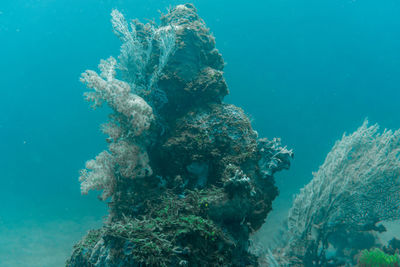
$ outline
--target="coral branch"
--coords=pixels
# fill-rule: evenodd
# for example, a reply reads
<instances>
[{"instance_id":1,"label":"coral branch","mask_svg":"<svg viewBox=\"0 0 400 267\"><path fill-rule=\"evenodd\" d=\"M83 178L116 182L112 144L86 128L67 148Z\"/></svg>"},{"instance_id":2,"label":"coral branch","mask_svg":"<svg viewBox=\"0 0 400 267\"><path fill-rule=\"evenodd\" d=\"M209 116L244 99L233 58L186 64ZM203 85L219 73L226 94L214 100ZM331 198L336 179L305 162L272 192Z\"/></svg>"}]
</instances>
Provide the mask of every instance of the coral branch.
<instances>
[{"instance_id":1,"label":"coral branch","mask_svg":"<svg viewBox=\"0 0 400 267\"><path fill-rule=\"evenodd\" d=\"M379 128L377 124L369 126L366 120L363 125L351 135L343 135L342 139L336 143L327 156L324 163L314 175L312 181L302 189L295 199L292 207L289 212L288 227L290 238L288 246L285 250L290 255L303 259L308 258L316 262L324 262L325 252L330 243L329 238L341 231L346 231L349 235L358 231L378 230L375 224L381 221L395 220L400 218L400 161L399 157L400 149L400 130L394 131L384 130L382 134L378 132Z\"/></svg>"}]
</instances>

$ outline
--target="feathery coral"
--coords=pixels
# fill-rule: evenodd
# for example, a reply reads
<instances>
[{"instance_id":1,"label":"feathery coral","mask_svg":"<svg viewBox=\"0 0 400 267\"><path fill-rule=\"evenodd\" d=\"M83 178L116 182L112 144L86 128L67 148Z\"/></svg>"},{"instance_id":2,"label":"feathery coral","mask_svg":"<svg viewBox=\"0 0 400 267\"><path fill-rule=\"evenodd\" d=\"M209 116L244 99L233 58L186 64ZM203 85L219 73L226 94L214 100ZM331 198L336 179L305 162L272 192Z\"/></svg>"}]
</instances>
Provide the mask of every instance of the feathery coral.
<instances>
[{"instance_id":1,"label":"feathery coral","mask_svg":"<svg viewBox=\"0 0 400 267\"><path fill-rule=\"evenodd\" d=\"M382 134L378 132L379 128L377 124L369 126L366 120L361 127L351 135L343 135L342 139L336 143L326 158L324 163L314 175L312 181L302 189L295 199L288 218L289 243L286 252L301 258L307 256L317 262L325 257L325 251L329 245L329 237L340 229L349 233L376 228L375 224L384 220L395 220L400 218L400 160L399 156L400 150L400 130L394 131L384 130Z\"/></svg>"}]
</instances>

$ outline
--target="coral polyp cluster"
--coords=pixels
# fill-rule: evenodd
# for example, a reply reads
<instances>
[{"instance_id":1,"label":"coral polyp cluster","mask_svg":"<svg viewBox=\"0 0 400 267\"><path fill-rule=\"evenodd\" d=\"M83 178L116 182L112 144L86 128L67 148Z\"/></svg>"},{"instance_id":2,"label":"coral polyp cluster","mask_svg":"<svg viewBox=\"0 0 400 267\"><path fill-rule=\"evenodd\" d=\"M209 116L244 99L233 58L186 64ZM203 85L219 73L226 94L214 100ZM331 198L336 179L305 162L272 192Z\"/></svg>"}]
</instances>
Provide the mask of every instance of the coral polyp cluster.
<instances>
[{"instance_id":1,"label":"coral polyp cluster","mask_svg":"<svg viewBox=\"0 0 400 267\"><path fill-rule=\"evenodd\" d=\"M66 266L257 266L257 257L248 251L249 235L260 228L271 209L271 205L278 193L273 176L275 172L289 168L292 151L282 147L278 138L271 140L259 139L243 109L221 102L229 91L223 75L224 60L215 46L215 40L203 21L197 14L193 5L188 4L177 6L161 17L161 25L143 24L136 20L129 22L116 9L112 13L113 30L122 41L121 53L118 59L110 58L100 63L100 75L93 71L86 71L82 76L82 80L92 91L86 93L86 98L96 106L107 103L113 111L109 122L103 126L103 130L108 136L109 147L93 160L88 161L80 176L82 193L86 193L90 190L102 190L102 199L108 202L110 215L102 228L90 231L76 246Z\"/></svg>"}]
</instances>

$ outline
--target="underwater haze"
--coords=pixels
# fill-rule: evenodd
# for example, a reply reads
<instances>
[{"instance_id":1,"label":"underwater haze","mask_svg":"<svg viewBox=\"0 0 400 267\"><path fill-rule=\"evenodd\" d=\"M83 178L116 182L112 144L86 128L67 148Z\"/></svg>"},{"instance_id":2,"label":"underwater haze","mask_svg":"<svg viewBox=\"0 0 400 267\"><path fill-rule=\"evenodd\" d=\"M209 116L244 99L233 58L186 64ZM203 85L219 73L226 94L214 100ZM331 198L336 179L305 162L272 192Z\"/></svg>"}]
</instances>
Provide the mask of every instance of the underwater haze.
<instances>
[{"instance_id":1,"label":"underwater haze","mask_svg":"<svg viewBox=\"0 0 400 267\"><path fill-rule=\"evenodd\" d=\"M136 0L125 1L7 0L0 2L0 153L0 267L17 266L45 267L62 266L71 254L73 245L90 229L101 226L108 207L97 199L97 191L83 197L80 192L79 173L87 159L94 158L98 152L106 148L105 135L101 133L99 125L106 121L109 110L105 107L93 112L83 98L84 85L79 82L79 75L87 69L96 69L100 59L119 56L120 42L112 32L110 12L116 8L129 18L158 21L159 13L186 1ZM312 171L317 171L336 140L342 137L343 132L352 133L366 118L373 123L378 122L382 128L400 129L400 2L396 0L373 1L369 0L271 0L259 1L198 0L192 2L216 39L216 46L225 60L224 74L230 93L224 101L241 107L252 120L253 127L260 136L281 138L282 144L293 150L295 155L290 169L275 176L280 195L274 202L274 210L257 236L258 242L268 242L268 236L276 224L291 205L295 193L312 179Z\"/></svg>"}]
</instances>

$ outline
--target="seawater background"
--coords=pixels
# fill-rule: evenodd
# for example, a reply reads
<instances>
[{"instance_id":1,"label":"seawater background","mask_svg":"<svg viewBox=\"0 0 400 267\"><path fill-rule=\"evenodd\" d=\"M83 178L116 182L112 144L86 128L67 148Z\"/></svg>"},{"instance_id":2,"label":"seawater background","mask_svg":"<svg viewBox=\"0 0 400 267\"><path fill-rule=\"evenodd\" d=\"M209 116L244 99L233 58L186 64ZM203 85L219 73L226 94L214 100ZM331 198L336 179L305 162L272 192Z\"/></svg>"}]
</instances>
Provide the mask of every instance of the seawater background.
<instances>
[{"instance_id":1,"label":"seawater background","mask_svg":"<svg viewBox=\"0 0 400 267\"><path fill-rule=\"evenodd\" d=\"M106 205L96 199L96 194L81 196L79 191L78 172L87 160L92 158L107 146L98 126L107 119L107 109L91 111L81 95L85 88L78 81L79 74L86 69L96 69L100 59L118 55L120 43L111 31L110 16L111 8L117 8L129 18L158 19L158 11L184 2L153 0L111 1L87 0L83 1L49 0L1 0L0 5L0 261L0 266L62 266L72 250L72 246L88 229L99 226L106 211ZM400 128L399 104L400 94L400 2L396 0L373 1L369 0L270 0L260 1L197 0L192 1L216 37L217 47L222 53L227 63L225 74L231 94L226 100L243 108L252 119L254 127L262 137L281 137L283 143L296 152L291 169L275 175L282 195L275 202L275 212L259 234L259 239L267 241L279 215L284 214L295 192L310 180L312 171L316 171L335 141L346 131L350 132L356 129L366 117L386 128Z\"/></svg>"}]
</instances>

